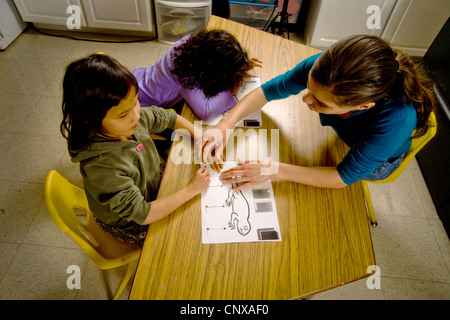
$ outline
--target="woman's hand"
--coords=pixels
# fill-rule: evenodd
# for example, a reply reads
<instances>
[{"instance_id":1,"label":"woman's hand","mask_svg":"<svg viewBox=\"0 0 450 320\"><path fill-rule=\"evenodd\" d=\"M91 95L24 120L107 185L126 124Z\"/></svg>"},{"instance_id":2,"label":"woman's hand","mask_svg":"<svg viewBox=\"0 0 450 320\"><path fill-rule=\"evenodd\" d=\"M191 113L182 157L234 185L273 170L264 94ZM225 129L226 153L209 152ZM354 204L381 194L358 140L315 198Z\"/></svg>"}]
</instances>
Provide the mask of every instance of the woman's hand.
<instances>
[{"instance_id":1,"label":"woman's hand","mask_svg":"<svg viewBox=\"0 0 450 320\"><path fill-rule=\"evenodd\" d=\"M247 161L245 163L225 171L220 174L219 179L221 179L224 184L238 183L238 187L233 190L238 191L261 183L276 177L276 172L271 168L276 168L270 162L266 164L259 162L252 164Z\"/></svg>"},{"instance_id":2,"label":"woman's hand","mask_svg":"<svg viewBox=\"0 0 450 320\"><path fill-rule=\"evenodd\" d=\"M223 153L226 143L226 129L221 128L221 126L217 125L214 127L205 129L203 133L202 140L196 142L197 158L203 162L210 164L211 168L215 171L219 172L223 167Z\"/></svg>"},{"instance_id":3,"label":"woman's hand","mask_svg":"<svg viewBox=\"0 0 450 320\"><path fill-rule=\"evenodd\" d=\"M190 190L196 195L200 193L206 189L209 186L210 182L210 170L208 169L201 168L199 169L198 169L193 177L189 183L187 187Z\"/></svg>"}]
</instances>

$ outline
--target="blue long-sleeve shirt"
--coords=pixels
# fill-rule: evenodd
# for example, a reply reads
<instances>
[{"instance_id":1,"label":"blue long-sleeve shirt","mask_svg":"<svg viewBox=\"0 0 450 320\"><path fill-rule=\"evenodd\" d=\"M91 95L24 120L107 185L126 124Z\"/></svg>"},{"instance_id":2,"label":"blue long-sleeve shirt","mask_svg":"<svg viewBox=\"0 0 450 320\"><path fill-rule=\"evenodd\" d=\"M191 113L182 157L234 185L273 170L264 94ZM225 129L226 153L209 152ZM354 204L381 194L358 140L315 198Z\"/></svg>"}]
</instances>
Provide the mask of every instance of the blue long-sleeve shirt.
<instances>
[{"instance_id":1,"label":"blue long-sleeve shirt","mask_svg":"<svg viewBox=\"0 0 450 320\"><path fill-rule=\"evenodd\" d=\"M378 101L375 106L369 109L357 111L345 120L336 115L330 115L319 113L320 121L323 126L331 126L345 143L351 148L337 167L338 172L343 181L348 185L353 184L374 171L382 164L407 152L411 145L411 137L417 121L416 111L411 103L407 103L401 98ZM291 70L270 80L261 86L267 101L283 99L291 95L295 95L307 88L308 74L321 52L304 60ZM402 88L394 88L394 91L400 91Z\"/></svg>"}]
</instances>

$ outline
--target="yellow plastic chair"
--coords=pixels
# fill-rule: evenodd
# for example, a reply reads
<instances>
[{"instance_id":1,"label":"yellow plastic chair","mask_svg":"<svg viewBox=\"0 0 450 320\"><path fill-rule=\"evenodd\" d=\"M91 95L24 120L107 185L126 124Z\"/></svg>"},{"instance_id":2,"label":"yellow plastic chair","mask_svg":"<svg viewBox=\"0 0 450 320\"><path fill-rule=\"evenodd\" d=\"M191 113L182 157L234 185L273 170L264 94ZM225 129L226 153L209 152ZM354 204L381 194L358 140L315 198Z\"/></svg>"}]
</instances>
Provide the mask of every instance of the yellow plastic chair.
<instances>
[{"instance_id":1,"label":"yellow plastic chair","mask_svg":"<svg viewBox=\"0 0 450 320\"><path fill-rule=\"evenodd\" d=\"M437 125L436 118L434 112L431 112L428 120L430 127L426 134L418 138L412 140L412 144L405 156L399 167L389 176L383 180L373 181L367 181L361 180L366 201L370 217L370 222L373 227L378 225L368 187L368 183L387 183L395 181L419 151L435 136L437 129Z\"/></svg>"},{"instance_id":2,"label":"yellow plastic chair","mask_svg":"<svg viewBox=\"0 0 450 320\"><path fill-rule=\"evenodd\" d=\"M56 171L54 169L48 173L45 184L45 197L47 207L52 218L58 227L72 238L88 255L97 265L100 269L105 270L127 265L126 273L112 299L117 300L133 274L134 268L134 262L139 258L141 251L139 247L133 244L125 243L116 239L98 227L95 221L92 213L89 209L87 199L84 191L76 186L70 183ZM83 224L77 217L75 213L75 208L86 212L86 224Z\"/></svg>"}]
</instances>

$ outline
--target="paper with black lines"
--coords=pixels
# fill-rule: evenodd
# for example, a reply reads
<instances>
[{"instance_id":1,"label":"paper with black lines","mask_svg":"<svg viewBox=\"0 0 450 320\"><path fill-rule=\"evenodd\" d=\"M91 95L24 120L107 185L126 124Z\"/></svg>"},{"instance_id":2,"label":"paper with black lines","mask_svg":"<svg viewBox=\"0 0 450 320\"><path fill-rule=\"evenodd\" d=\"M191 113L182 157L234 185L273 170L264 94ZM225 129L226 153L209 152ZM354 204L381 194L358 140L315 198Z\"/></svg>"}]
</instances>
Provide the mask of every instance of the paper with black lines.
<instances>
[{"instance_id":1,"label":"paper with black lines","mask_svg":"<svg viewBox=\"0 0 450 320\"><path fill-rule=\"evenodd\" d=\"M220 173L211 170L211 182L209 187L201 194L202 234L202 243L256 242L261 241L281 241L281 237L272 185L270 180L253 187L248 188L240 191L234 191L233 184L224 185L219 178ZM236 166L238 162L225 162L222 171ZM202 164L207 169L207 165Z\"/></svg>"}]
</instances>

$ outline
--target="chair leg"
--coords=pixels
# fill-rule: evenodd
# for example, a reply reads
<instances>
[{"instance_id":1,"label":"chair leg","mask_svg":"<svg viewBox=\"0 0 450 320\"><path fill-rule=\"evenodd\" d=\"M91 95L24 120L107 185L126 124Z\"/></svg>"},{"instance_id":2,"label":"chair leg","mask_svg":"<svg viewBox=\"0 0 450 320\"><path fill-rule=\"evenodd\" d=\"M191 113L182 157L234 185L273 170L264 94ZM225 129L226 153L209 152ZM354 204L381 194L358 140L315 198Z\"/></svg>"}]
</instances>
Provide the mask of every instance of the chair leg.
<instances>
[{"instance_id":1,"label":"chair leg","mask_svg":"<svg viewBox=\"0 0 450 320\"><path fill-rule=\"evenodd\" d=\"M377 221L373 207L367 182L363 181L361 181L362 183L364 194L368 209L370 218L370 224L374 227L376 227L378 225Z\"/></svg>"},{"instance_id":2,"label":"chair leg","mask_svg":"<svg viewBox=\"0 0 450 320\"><path fill-rule=\"evenodd\" d=\"M127 265L127 269L125 275L122 280L113 297L113 300L117 300L118 299L128 283L133 273L134 269L134 260Z\"/></svg>"}]
</instances>

